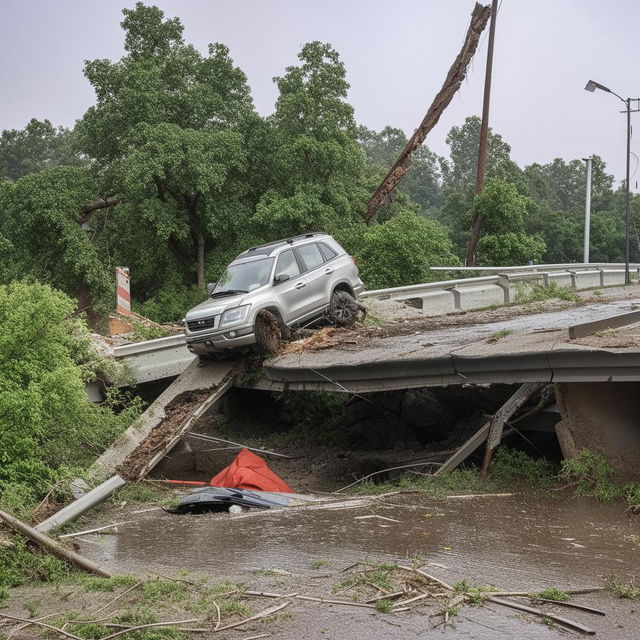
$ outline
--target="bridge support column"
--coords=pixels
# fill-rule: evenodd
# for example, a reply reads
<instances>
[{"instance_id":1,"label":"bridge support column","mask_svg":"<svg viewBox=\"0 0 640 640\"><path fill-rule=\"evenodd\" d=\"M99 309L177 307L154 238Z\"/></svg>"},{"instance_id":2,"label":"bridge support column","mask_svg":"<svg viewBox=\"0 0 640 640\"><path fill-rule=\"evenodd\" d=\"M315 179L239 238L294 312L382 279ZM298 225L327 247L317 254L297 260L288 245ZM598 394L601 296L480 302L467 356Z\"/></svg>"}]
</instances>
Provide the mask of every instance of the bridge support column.
<instances>
[{"instance_id":1,"label":"bridge support column","mask_svg":"<svg viewBox=\"0 0 640 640\"><path fill-rule=\"evenodd\" d=\"M584 448L600 453L610 464L623 473L640 476L640 382L578 382L574 383L555 383L556 397L562 420L555 426L561 448L565 458L573 457Z\"/></svg>"}]
</instances>

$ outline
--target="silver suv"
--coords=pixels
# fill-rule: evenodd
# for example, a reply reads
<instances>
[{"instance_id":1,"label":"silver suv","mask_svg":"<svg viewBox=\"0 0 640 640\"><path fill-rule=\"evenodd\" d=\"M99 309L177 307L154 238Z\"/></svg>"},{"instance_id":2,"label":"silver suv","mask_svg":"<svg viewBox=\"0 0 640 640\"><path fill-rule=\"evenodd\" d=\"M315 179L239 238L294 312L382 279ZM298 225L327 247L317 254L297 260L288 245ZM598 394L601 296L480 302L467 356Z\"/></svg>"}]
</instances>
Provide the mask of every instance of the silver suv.
<instances>
[{"instance_id":1,"label":"silver suv","mask_svg":"<svg viewBox=\"0 0 640 640\"><path fill-rule=\"evenodd\" d=\"M185 335L188 348L194 353L201 355L213 355L245 349L255 344L268 353L276 352L282 340L289 337L290 328L304 326L323 316L340 325L353 324L363 307L357 302L357 295L364 289L354 260L329 234L311 233L248 249L239 255L226 269L219 281L207 286L209 299L188 311L185 317Z\"/></svg>"}]
</instances>

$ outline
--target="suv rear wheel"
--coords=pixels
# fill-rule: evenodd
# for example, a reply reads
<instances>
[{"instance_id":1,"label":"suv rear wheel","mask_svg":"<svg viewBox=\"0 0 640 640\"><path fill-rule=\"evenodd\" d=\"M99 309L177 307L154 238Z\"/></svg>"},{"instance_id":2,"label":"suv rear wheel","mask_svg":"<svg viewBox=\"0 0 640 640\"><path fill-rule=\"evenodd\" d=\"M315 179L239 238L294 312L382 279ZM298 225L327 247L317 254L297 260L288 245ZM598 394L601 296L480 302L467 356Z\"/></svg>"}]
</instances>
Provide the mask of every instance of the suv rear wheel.
<instances>
[{"instance_id":1,"label":"suv rear wheel","mask_svg":"<svg viewBox=\"0 0 640 640\"><path fill-rule=\"evenodd\" d=\"M282 346L283 342L283 332L279 322L274 314L266 310L262 310L257 314L254 329L255 337L257 346L265 353L271 355L278 353Z\"/></svg>"},{"instance_id":2,"label":"suv rear wheel","mask_svg":"<svg viewBox=\"0 0 640 640\"><path fill-rule=\"evenodd\" d=\"M347 292L343 290L335 290L331 296L329 307L329 317L334 324L341 326L346 326L354 324L358 317L360 306L356 300Z\"/></svg>"}]
</instances>

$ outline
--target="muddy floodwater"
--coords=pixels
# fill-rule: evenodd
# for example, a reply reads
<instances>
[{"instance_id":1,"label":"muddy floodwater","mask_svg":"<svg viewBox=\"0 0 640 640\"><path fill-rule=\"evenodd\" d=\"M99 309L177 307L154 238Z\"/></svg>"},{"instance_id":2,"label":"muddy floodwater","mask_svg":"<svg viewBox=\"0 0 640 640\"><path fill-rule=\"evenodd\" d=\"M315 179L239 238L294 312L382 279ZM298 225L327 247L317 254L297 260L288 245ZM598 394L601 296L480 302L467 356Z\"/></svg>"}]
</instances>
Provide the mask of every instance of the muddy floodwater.
<instances>
[{"instance_id":1,"label":"muddy floodwater","mask_svg":"<svg viewBox=\"0 0 640 640\"><path fill-rule=\"evenodd\" d=\"M113 572L156 572L172 576L185 569L223 580L243 581L253 588L331 597L332 587L340 581L340 571L358 561L415 562L419 557L430 573L451 584L462 579L473 585L494 585L504 590L535 592L550 587L575 589L602 586L604 577L615 575L628 582L640 574L640 516L627 517L621 503L608 505L580 498L537 499L520 496L426 498L416 494L392 496L360 507L331 510L301 508L231 516L227 514L171 515L159 509L135 514L132 507L121 514L136 522L120 526L118 534L82 540L81 552ZM383 638L432 637L443 633L464 638L554 638L567 635L567 631L544 625L538 619L492 604L479 607L464 606L455 621L455 629L433 628L427 607L405 614L385 615L372 610L300 602L291 609L293 616L273 637L284 638ZM608 615L603 617L556 606L548 610L591 626L601 638L640 639L640 602L616 598L609 591L573 596L572 601L603 609Z\"/></svg>"}]
</instances>

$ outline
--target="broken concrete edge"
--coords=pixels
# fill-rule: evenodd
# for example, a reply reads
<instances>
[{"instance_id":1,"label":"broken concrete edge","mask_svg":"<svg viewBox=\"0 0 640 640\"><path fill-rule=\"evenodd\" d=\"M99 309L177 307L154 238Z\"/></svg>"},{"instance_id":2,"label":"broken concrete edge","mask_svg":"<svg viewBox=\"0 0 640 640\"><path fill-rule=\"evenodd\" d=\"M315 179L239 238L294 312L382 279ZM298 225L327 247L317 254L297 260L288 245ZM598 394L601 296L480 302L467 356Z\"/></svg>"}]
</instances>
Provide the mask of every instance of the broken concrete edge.
<instances>
[{"instance_id":1,"label":"broken concrete edge","mask_svg":"<svg viewBox=\"0 0 640 640\"><path fill-rule=\"evenodd\" d=\"M139 474L137 479L140 479L147 475L173 448L184 436L191 428L195 422L217 403L224 394L233 386L235 379L235 374L230 372L208 398L198 406L195 410L181 425L174 435L161 450L152 457L147 464Z\"/></svg>"},{"instance_id":2,"label":"broken concrete edge","mask_svg":"<svg viewBox=\"0 0 640 640\"><path fill-rule=\"evenodd\" d=\"M61 509L53 515L37 525L35 529L41 533L45 533L59 526L75 520L92 508L107 499L118 489L125 485L126 481L117 474L90 491L83 496Z\"/></svg>"},{"instance_id":3,"label":"broken concrete edge","mask_svg":"<svg viewBox=\"0 0 640 640\"><path fill-rule=\"evenodd\" d=\"M118 468L126 459L152 432L166 417L165 409L172 401L182 393L190 391L213 389L213 393L234 369L234 365L227 362L209 362L204 364L196 358L169 386L91 466L87 474L88 482L102 482L116 473Z\"/></svg>"}]
</instances>

